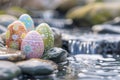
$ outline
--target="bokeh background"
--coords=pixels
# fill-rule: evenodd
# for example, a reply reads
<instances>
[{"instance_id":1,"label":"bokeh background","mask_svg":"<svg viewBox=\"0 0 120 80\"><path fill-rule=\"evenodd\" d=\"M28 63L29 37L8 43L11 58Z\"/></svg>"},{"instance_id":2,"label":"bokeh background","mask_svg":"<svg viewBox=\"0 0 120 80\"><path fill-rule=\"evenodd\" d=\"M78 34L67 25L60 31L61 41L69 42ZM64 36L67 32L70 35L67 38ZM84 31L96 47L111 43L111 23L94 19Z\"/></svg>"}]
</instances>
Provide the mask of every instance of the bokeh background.
<instances>
[{"instance_id":1,"label":"bokeh background","mask_svg":"<svg viewBox=\"0 0 120 80\"><path fill-rule=\"evenodd\" d=\"M92 25L103 23L109 20L111 20L120 15L120 1L118 0L0 0L0 15L4 14L8 14L13 16L15 17L19 17L21 14L26 13L30 14L33 17L39 17L41 15L40 12L36 12L38 11L41 11L41 13L47 11L52 11L47 14L48 13L43 13L43 16L47 16L44 18L47 18L53 16L55 17L56 16L60 18L72 19L74 22L74 24L80 27L81 26L94 26ZM58 14L54 12L53 11L57 11L61 16L58 16ZM0 18L1 20L1 16Z\"/></svg>"}]
</instances>

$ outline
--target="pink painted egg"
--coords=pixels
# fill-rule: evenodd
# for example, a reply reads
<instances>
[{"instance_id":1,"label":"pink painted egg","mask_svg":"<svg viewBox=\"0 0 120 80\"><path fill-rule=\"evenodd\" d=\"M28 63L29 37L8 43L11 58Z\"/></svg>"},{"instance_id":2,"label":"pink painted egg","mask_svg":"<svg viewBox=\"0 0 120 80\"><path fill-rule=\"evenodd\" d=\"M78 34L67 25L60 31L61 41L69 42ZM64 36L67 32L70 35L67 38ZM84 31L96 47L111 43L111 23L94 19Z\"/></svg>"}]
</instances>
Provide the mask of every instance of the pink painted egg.
<instances>
[{"instance_id":1,"label":"pink painted egg","mask_svg":"<svg viewBox=\"0 0 120 80\"><path fill-rule=\"evenodd\" d=\"M23 40L21 46L21 50L23 54L25 54L27 59L32 58L39 58L43 55L44 49L44 43L41 36L38 32L34 31L30 31L30 33L29 31Z\"/></svg>"}]
</instances>

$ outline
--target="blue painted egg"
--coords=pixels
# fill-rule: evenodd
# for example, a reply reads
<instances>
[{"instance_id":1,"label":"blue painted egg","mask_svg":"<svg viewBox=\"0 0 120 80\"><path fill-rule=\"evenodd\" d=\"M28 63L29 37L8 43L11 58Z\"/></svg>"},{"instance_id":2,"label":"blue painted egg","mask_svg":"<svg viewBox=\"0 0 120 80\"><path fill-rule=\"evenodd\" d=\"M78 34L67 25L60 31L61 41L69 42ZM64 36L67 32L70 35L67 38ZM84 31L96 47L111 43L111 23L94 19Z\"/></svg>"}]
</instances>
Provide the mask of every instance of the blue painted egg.
<instances>
[{"instance_id":1,"label":"blue painted egg","mask_svg":"<svg viewBox=\"0 0 120 80\"><path fill-rule=\"evenodd\" d=\"M19 19L22 23L23 22L26 27L26 28L28 32L32 30L34 30L34 23L32 18L27 14L24 14L20 16Z\"/></svg>"}]
</instances>

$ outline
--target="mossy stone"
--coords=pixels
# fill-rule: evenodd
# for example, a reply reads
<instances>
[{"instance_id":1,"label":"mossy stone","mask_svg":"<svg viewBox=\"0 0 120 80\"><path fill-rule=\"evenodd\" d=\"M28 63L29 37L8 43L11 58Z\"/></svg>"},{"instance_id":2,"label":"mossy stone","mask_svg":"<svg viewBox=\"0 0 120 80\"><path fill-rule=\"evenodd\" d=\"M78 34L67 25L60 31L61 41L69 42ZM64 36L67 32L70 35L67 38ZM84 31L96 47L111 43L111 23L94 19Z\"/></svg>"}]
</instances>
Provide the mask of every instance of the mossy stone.
<instances>
[{"instance_id":1,"label":"mossy stone","mask_svg":"<svg viewBox=\"0 0 120 80\"><path fill-rule=\"evenodd\" d=\"M115 6L117 5L110 3L112 4L108 3L109 4L105 3L91 3L93 4L89 4L82 7L76 7L72 9L69 11L68 12L66 15L66 17L74 20L74 22L78 22L76 23L80 25L78 26L85 26L81 24L86 24L84 25L89 26L102 23L109 20L114 19L112 18L116 17L120 15L120 8L119 8L120 6L119 5ZM112 5L114 6L111 6Z\"/></svg>"}]
</instances>

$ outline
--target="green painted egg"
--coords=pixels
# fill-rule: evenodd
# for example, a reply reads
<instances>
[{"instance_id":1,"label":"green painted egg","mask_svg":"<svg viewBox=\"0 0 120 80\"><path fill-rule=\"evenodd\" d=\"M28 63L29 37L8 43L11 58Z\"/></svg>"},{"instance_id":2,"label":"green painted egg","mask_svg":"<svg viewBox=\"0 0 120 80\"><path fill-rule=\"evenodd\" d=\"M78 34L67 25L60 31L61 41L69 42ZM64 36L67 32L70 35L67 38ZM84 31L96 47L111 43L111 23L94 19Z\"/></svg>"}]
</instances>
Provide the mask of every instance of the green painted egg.
<instances>
[{"instance_id":1,"label":"green painted egg","mask_svg":"<svg viewBox=\"0 0 120 80\"><path fill-rule=\"evenodd\" d=\"M36 31L40 33L43 39L44 43L45 51L46 51L53 47L54 45L54 36L52 30L49 25L45 23L42 23L39 25L38 26L36 29Z\"/></svg>"}]
</instances>

